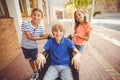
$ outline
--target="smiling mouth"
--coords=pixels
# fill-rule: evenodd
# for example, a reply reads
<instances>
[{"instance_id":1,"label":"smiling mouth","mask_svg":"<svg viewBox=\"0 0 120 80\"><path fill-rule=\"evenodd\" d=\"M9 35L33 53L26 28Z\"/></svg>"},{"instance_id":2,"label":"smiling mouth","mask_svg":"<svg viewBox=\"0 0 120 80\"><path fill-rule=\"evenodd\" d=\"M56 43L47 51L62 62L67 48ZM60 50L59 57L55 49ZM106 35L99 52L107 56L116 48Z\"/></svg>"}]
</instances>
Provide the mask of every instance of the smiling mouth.
<instances>
[{"instance_id":1,"label":"smiling mouth","mask_svg":"<svg viewBox=\"0 0 120 80\"><path fill-rule=\"evenodd\" d=\"M39 21L36 19L34 19L34 21Z\"/></svg>"},{"instance_id":2,"label":"smiling mouth","mask_svg":"<svg viewBox=\"0 0 120 80\"><path fill-rule=\"evenodd\" d=\"M59 37L61 36L57 36L55 37Z\"/></svg>"}]
</instances>

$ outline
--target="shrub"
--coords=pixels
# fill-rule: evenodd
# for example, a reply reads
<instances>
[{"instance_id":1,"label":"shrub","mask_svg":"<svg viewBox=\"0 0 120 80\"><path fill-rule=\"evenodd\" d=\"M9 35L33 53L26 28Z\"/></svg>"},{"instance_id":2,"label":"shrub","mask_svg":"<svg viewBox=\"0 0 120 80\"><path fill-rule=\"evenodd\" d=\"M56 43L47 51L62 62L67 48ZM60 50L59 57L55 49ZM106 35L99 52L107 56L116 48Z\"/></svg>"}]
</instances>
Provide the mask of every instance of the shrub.
<instances>
[{"instance_id":1,"label":"shrub","mask_svg":"<svg viewBox=\"0 0 120 80\"><path fill-rule=\"evenodd\" d=\"M93 15L94 18L96 15L101 14L101 11L95 11Z\"/></svg>"}]
</instances>

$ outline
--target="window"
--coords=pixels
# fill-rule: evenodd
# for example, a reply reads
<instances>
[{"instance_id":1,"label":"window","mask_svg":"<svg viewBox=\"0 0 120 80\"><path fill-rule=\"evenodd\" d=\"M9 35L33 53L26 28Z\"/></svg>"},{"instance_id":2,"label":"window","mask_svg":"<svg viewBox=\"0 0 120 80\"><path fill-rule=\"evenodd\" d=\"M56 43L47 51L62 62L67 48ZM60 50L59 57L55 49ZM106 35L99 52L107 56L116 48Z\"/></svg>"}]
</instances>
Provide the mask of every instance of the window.
<instances>
[{"instance_id":1,"label":"window","mask_svg":"<svg viewBox=\"0 0 120 80\"><path fill-rule=\"evenodd\" d=\"M4 18L9 17L8 8L7 8L5 0L0 0L0 18Z\"/></svg>"}]
</instances>

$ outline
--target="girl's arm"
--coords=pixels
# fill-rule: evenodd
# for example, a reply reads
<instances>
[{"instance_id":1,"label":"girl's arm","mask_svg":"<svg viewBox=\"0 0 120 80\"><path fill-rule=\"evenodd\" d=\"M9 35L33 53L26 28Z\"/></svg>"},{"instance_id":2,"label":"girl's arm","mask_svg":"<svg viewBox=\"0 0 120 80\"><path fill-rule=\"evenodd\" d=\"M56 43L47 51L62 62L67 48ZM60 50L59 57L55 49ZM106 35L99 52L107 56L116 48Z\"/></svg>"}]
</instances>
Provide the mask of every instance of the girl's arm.
<instances>
[{"instance_id":1,"label":"girl's arm","mask_svg":"<svg viewBox=\"0 0 120 80\"><path fill-rule=\"evenodd\" d=\"M47 39L48 38L48 34L46 34L42 36L35 37L30 34L30 32L26 31L24 32L27 38L27 39L32 40L38 40Z\"/></svg>"},{"instance_id":2,"label":"girl's arm","mask_svg":"<svg viewBox=\"0 0 120 80\"><path fill-rule=\"evenodd\" d=\"M74 34L74 36L76 36L84 40L88 41L89 40L90 32L89 30L86 35L87 36L77 35L79 34Z\"/></svg>"}]
</instances>

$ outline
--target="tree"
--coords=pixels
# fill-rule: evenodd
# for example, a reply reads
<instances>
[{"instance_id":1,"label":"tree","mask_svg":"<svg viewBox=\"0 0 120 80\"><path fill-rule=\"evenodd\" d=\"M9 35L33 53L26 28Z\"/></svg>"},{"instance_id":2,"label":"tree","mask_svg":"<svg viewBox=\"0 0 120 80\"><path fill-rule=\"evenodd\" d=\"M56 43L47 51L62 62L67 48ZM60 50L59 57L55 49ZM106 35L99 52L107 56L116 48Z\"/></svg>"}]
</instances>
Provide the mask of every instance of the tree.
<instances>
[{"instance_id":1,"label":"tree","mask_svg":"<svg viewBox=\"0 0 120 80\"><path fill-rule=\"evenodd\" d=\"M94 6L95 0L92 0L92 2L91 13L89 17L89 22L92 23L92 20L94 12Z\"/></svg>"},{"instance_id":2,"label":"tree","mask_svg":"<svg viewBox=\"0 0 120 80\"><path fill-rule=\"evenodd\" d=\"M89 12L89 21L90 23L93 17L94 9L94 4L95 0L71 0L68 4L69 7L67 7L67 11L70 11L72 13L77 9L86 10L91 9Z\"/></svg>"},{"instance_id":3,"label":"tree","mask_svg":"<svg viewBox=\"0 0 120 80\"><path fill-rule=\"evenodd\" d=\"M91 5L92 4L92 0L72 0L67 4L69 5L73 5L73 8L76 9L85 9Z\"/></svg>"},{"instance_id":4,"label":"tree","mask_svg":"<svg viewBox=\"0 0 120 80\"><path fill-rule=\"evenodd\" d=\"M91 8L92 0L71 0L68 4L65 10L68 12L72 13L72 15L74 11L78 9L84 10L88 10L86 9Z\"/></svg>"},{"instance_id":5,"label":"tree","mask_svg":"<svg viewBox=\"0 0 120 80\"><path fill-rule=\"evenodd\" d=\"M120 0L96 0L96 4L95 2L97 10L99 9L103 12L108 12L117 11L117 7L119 4L117 6L118 1L120 1ZM101 7L102 7L102 8L101 9Z\"/></svg>"}]
</instances>

